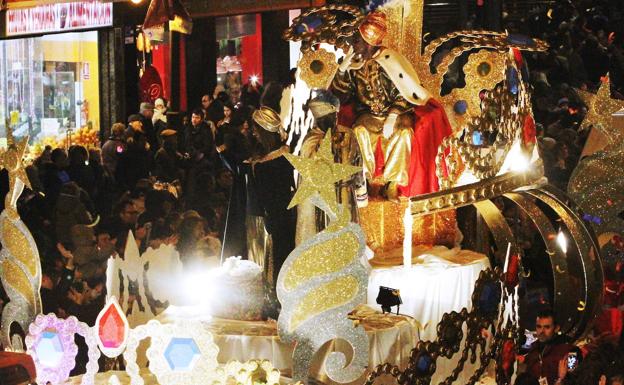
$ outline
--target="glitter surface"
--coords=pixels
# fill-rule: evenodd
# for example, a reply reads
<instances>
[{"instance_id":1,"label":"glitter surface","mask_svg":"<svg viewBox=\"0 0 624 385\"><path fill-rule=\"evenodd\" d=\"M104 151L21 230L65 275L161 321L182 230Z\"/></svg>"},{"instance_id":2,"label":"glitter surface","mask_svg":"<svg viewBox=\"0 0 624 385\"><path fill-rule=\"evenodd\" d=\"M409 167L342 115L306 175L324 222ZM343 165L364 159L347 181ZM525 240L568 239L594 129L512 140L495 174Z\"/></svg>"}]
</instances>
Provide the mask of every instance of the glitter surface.
<instances>
[{"instance_id":1,"label":"glitter surface","mask_svg":"<svg viewBox=\"0 0 624 385\"><path fill-rule=\"evenodd\" d=\"M294 261L292 268L287 273L284 284L287 290L293 290L297 285L315 277L341 270L351 263L359 248L358 239L352 234L346 234L344 237L331 239L315 248L303 251L298 259Z\"/></svg>"},{"instance_id":2,"label":"glitter surface","mask_svg":"<svg viewBox=\"0 0 624 385\"><path fill-rule=\"evenodd\" d=\"M602 81L596 95L582 90L577 89L576 91L588 108L587 114L581 125L586 126L592 125L603 132L607 137L611 144L620 144L624 138L624 132L617 127L612 116L616 112L624 108L624 101L611 98L610 91L610 81L608 77Z\"/></svg>"},{"instance_id":3,"label":"glitter surface","mask_svg":"<svg viewBox=\"0 0 624 385\"><path fill-rule=\"evenodd\" d=\"M322 285L308 293L300 302L293 313L290 323L291 331L297 328L301 322L318 314L349 302L358 293L358 282L354 277L347 276Z\"/></svg>"},{"instance_id":4,"label":"glitter surface","mask_svg":"<svg viewBox=\"0 0 624 385\"><path fill-rule=\"evenodd\" d=\"M7 248L10 254L26 266L31 275L35 275L37 272L37 267L38 259L33 258L32 250L28 241L24 234L20 230L9 218L5 217L2 221L2 245Z\"/></svg>"},{"instance_id":5,"label":"glitter surface","mask_svg":"<svg viewBox=\"0 0 624 385\"><path fill-rule=\"evenodd\" d=\"M331 222L325 230L301 243L288 257L279 273L277 284L277 294L282 306L278 321L278 331L282 341L295 344L293 355L293 380L307 383L311 363L315 354L324 343L338 338L347 341L353 349L353 358L348 366L345 354L336 352L329 355L325 363L327 374L332 380L342 383L352 382L362 375L368 362L368 338L362 326L355 327L347 314L366 300L368 271L361 261L365 246L364 234L360 226L350 222L349 208L337 204L334 183L362 169L334 163L331 148L330 136L325 135L319 150L314 157L309 159L286 155L288 159L302 176L302 182L290 205L294 206L308 199L331 217Z\"/></svg>"},{"instance_id":6,"label":"glitter surface","mask_svg":"<svg viewBox=\"0 0 624 385\"><path fill-rule=\"evenodd\" d=\"M624 162L624 145L620 144L617 149L598 152L582 159L573 172L568 187L568 192L576 204L580 206L584 213L596 219L590 222L597 234L608 232L622 232L624 228L624 219L617 215L624 211L624 176L622 169Z\"/></svg>"},{"instance_id":7,"label":"glitter surface","mask_svg":"<svg viewBox=\"0 0 624 385\"><path fill-rule=\"evenodd\" d=\"M310 158L301 157L290 154L285 154L286 158L295 167L302 177L302 181L290 203L289 208L293 207L307 199L317 195L328 205L333 215L337 215L337 207L335 187L335 183L349 177L355 173L361 171L361 167L335 163L331 147L331 135L325 135L317 152Z\"/></svg>"},{"instance_id":8,"label":"glitter surface","mask_svg":"<svg viewBox=\"0 0 624 385\"><path fill-rule=\"evenodd\" d=\"M8 259L5 259L2 263L2 270L5 277L5 282L12 286L23 298L33 310L35 307L35 299L29 279L22 270L15 263Z\"/></svg>"}]
</instances>

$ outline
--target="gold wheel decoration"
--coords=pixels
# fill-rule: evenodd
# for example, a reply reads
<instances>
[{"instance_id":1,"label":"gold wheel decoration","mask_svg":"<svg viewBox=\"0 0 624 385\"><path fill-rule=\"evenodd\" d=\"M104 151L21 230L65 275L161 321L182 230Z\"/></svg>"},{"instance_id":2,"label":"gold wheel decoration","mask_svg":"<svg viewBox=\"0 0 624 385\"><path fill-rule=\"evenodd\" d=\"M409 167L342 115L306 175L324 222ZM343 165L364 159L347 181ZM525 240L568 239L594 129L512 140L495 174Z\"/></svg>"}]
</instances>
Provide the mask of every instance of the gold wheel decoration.
<instances>
[{"instance_id":1,"label":"gold wheel decoration","mask_svg":"<svg viewBox=\"0 0 624 385\"><path fill-rule=\"evenodd\" d=\"M526 119L532 119L532 111L530 105L530 97L524 86L521 75L512 60L508 57L506 71L508 79L500 86L491 91L486 91L480 115L472 117L469 122L463 129L463 139L453 136L446 137L440 145L436 159L436 172L442 190L452 188L457 181L459 164L456 157L449 157L444 155L450 150L457 150L461 163L476 179L483 180L496 176L500 171L512 146L519 140L522 144L522 154L528 160L531 156L532 147L524 144L524 124ZM479 67L484 63L489 66L487 56L484 52L481 57L477 56L475 72L479 72ZM473 89L465 95L478 94L480 90ZM488 138L494 136L493 143L488 144ZM482 143L475 143L475 134ZM487 76L494 68L490 67ZM476 82L480 86L486 83Z\"/></svg>"},{"instance_id":2,"label":"gold wheel decoration","mask_svg":"<svg viewBox=\"0 0 624 385\"><path fill-rule=\"evenodd\" d=\"M508 173L489 180L420 197L412 198L412 215L417 216L471 205L475 207L489 229L496 247L495 258L502 266L502 255L508 243L515 244L515 236L501 212L490 200L499 197L504 197L517 205L536 226L545 245L553 273L553 304L557 317L561 320L563 332L574 338L580 337L600 308L602 293L603 276L598 244L594 234L582 219L582 214L564 193L549 185L543 184L527 189L533 182L538 183L543 180L540 172L535 172L532 179L530 173ZM559 228L568 240L567 250L562 250L555 240ZM520 249L512 249L512 253L520 253ZM544 211L544 207L548 207L549 213Z\"/></svg>"},{"instance_id":3,"label":"gold wheel decoration","mask_svg":"<svg viewBox=\"0 0 624 385\"><path fill-rule=\"evenodd\" d=\"M326 89L336 73L338 66L336 60L336 56L332 53L325 50L326 49L318 48L320 49L306 51L298 62L297 67L299 68L301 78L307 85L311 89Z\"/></svg>"}]
</instances>

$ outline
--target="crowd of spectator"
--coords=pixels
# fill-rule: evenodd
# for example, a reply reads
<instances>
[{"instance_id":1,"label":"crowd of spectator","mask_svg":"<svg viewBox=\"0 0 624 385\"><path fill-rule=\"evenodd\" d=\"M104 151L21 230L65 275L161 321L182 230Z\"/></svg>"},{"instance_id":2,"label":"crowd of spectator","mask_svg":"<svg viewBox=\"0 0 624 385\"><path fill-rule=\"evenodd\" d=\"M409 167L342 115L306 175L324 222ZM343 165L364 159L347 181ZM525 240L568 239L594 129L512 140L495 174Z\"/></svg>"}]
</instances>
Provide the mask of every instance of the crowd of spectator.
<instances>
[{"instance_id":1,"label":"crowd of spectator","mask_svg":"<svg viewBox=\"0 0 624 385\"><path fill-rule=\"evenodd\" d=\"M232 237L224 249L222 243L227 221L233 182L243 161L252 157L254 139L251 133L251 114L258 106L262 87L245 87L245 100L254 104L233 103L228 94L222 91L216 95L204 94L199 105L179 124L174 123L163 99L156 100L154 104L141 103L138 113L130 115L125 123L114 123L101 149L72 145L68 149L47 147L26 170L33 188L25 191L18 202L18 211L34 237L42 262L42 300L44 313L53 312L62 317L73 315L92 325L104 303L106 263L110 256L123 257L129 230L133 233L141 253L149 247L157 248L163 243L176 245L183 263L194 261L215 265L222 256L245 255L245 237ZM0 301L8 300L1 292Z\"/></svg>"}]
</instances>

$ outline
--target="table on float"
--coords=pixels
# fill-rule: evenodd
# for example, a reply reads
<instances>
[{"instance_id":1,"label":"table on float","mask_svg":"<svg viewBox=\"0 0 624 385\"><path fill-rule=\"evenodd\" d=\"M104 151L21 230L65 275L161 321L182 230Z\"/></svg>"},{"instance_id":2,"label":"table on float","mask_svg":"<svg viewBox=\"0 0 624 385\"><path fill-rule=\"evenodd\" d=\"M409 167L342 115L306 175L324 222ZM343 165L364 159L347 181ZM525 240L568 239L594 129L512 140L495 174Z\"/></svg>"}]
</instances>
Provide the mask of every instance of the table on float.
<instances>
[{"instance_id":1,"label":"table on float","mask_svg":"<svg viewBox=\"0 0 624 385\"><path fill-rule=\"evenodd\" d=\"M403 368L407 366L411 350L419 340L434 340L436 336L436 327L445 312L459 311L464 307L470 308L473 288L481 270L490 266L487 257L478 253L434 247L423 254L415 249L412 267L406 269L401 266L390 266L398 261L387 259L381 262L373 260L374 267L369 278L368 306L362 305L356 309L355 316L366 329L370 343L369 369L386 362ZM260 321L239 321L214 318L210 321L202 321L213 334L219 349L218 361L223 364L231 360L246 361L252 359L267 359L286 376L291 376L293 346L279 341L276 322ZM403 303L400 311L407 316L382 315L376 308L376 298L379 286L389 286L400 290ZM322 364L331 351L350 352L346 342L339 340L325 345L315 357L310 374L311 378L325 384L336 385L326 375ZM437 363L438 369L432 380L432 384L441 381L452 371L459 357L450 360L440 357ZM460 374L455 384L465 383L472 373L475 366L467 362L465 375ZM106 384L111 373L100 373L95 384ZM175 320L166 312L158 317L159 321L166 323ZM156 383L149 371L144 371L147 385ZM126 373L116 372L122 385L128 383ZM364 376L351 384L362 384Z\"/></svg>"},{"instance_id":2,"label":"table on float","mask_svg":"<svg viewBox=\"0 0 624 385\"><path fill-rule=\"evenodd\" d=\"M467 250L451 249L442 246L430 247L414 247L411 267L405 268L402 264L402 253L387 256L382 260L372 259L371 264L373 268L369 277L368 295L367 302L373 308L380 310L381 306L375 303L381 285L399 290L402 301L400 313L414 318L417 323L419 339L430 342L437 338L437 325L445 313L460 311L465 307L471 309L471 299L474 287L481 271L491 266L486 255ZM432 379L432 383L438 383L451 373L461 354L457 354L453 359L439 358L437 364L438 369ZM467 362L465 366L465 375L460 375L455 383L459 384L467 382L474 366Z\"/></svg>"}]
</instances>

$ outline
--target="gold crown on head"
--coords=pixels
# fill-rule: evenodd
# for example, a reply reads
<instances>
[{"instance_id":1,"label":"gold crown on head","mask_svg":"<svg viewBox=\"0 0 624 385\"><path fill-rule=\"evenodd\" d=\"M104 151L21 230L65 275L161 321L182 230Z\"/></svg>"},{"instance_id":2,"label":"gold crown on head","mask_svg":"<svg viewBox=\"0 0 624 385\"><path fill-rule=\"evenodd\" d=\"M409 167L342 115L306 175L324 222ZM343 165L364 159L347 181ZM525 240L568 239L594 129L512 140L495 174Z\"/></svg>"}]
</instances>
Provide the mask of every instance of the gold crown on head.
<instances>
[{"instance_id":1,"label":"gold crown on head","mask_svg":"<svg viewBox=\"0 0 624 385\"><path fill-rule=\"evenodd\" d=\"M252 115L252 119L260 126L267 131L277 133L275 132L280 132L281 125L281 121L280 116L277 112L270 108L266 106L262 106L261 108L255 111Z\"/></svg>"},{"instance_id":2,"label":"gold crown on head","mask_svg":"<svg viewBox=\"0 0 624 385\"><path fill-rule=\"evenodd\" d=\"M387 32L387 17L383 12L375 11L370 13L364 18L363 22L359 25L358 29L364 41L373 46L380 46Z\"/></svg>"}]
</instances>

